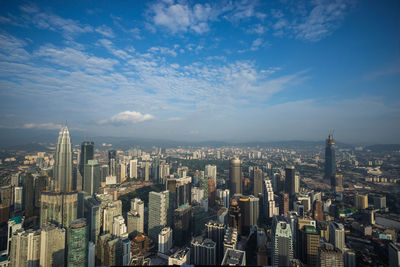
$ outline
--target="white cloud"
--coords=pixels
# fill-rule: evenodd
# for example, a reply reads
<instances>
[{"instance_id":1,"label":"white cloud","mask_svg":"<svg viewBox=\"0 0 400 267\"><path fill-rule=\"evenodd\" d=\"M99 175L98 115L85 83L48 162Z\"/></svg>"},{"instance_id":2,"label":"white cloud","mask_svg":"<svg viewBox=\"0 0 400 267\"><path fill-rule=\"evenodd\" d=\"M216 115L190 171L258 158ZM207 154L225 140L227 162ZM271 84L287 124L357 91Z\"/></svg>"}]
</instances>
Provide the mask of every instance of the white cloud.
<instances>
[{"instance_id":1,"label":"white cloud","mask_svg":"<svg viewBox=\"0 0 400 267\"><path fill-rule=\"evenodd\" d=\"M174 57L178 56L177 55L177 52L175 50L165 47L157 46L159 47L152 47L147 50L152 53L157 53L170 55Z\"/></svg>"},{"instance_id":2,"label":"white cloud","mask_svg":"<svg viewBox=\"0 0 400 267\"><path fill-rule=\"evenodd\" d=\"M30 129L34 128L45 129L53 130L57 129L57 130L61 128L62 126L61 124L47 123L41 123L37 124L33 123L27 123L29 124L24 124L24 128Z\"/></svg>"},{"instance_id":3,"label":"white cloud","mask_svg":"<svg viewBox=\"0 0 400 267\"><path fill-rule=\"evenodd\" d=\"M109 123L118 125L123 124L136 123L143 122L149 120L151 120L155 118L153 115L149 114L143 114L139 112L135 111L131 111L127 110L119 113L113 116L108 120L104 120L100 121L100 124L107 124Z\"/></svg>"},{"instance_id":4,"label":"white cloud","mask_svg":"<svg viewBox=\"0 0 400 267\"><path fill-rule=\"evenodd\" d=\"M95 31L106 37L110 38L114 38L115 35L114 34L113 30L109 27L105 25L100 25L102 26L96 27Z\"/></svg>"}]
</instances>

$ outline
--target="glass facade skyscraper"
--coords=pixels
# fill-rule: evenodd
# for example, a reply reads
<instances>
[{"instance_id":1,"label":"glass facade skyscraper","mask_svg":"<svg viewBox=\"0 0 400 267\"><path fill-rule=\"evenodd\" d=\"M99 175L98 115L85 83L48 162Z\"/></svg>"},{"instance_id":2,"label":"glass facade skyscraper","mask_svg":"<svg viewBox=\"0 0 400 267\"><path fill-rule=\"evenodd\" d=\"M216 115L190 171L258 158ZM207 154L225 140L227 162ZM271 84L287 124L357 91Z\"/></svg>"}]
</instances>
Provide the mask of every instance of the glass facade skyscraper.
<instances>
[{"instance_id":1,"label":"glass facade skyscraper","mask_svg":"<svg viewBox=\"0 0 400 267\"><path fill-rule=\"evenodd\" d=\"M331 176L336 173L336 165L335 152L334 145L335 143L331 134L330 136L329 134L328 139L326 139L325 158L325 179L331 179Z\"/></svg>"},{"instance_id":2,"label":"glass facade skyscraper","mask_svg":"<svg viewBox=\"0 0 400 267\"><path fill-rule=\"evenodd\" d=\"M88 229L86 219L82 218L76 220L71 223L68 229L68 236L67 234L68 242L68 257L67 259L68 267L83 267L87 266L88 252Z\"/></svg>"}]
</instances>

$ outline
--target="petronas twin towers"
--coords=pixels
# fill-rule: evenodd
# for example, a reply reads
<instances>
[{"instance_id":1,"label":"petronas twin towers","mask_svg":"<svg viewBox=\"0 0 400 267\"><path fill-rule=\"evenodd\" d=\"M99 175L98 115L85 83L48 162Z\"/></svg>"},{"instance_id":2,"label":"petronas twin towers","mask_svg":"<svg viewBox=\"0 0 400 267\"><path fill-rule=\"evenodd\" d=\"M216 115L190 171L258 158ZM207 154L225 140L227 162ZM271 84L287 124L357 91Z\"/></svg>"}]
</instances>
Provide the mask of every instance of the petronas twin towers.
<instances>
[{"instance_id":1,"label":"petronas twin towers","mask_svg":"<svg viewBox=\"0 0 400 267\"><path fill-rule=\"evenodd\" d=\"M72 154L71 141L69 131L67 126L64 126L60 131L58 139L57 144L55 155L54 173L55 183L55 191L64 192L68 192L72 191Z\"/></svg>"},{"instance_id":2,"label":"petronas twin towers","mask_svg":"<svg viewBox=\"0 0 400 267\"><path fill-rule=\"evenodd\" d=\"M70 223L77 218L78 192L74 190L72 183L72 150L70 136L67 126L65 126L60 130L55 155L55 162L53 168L54 185L51 191L43 191L41 194L41 225L51 223L65 227L69 227Z\"/></svg>"}]
</instances>

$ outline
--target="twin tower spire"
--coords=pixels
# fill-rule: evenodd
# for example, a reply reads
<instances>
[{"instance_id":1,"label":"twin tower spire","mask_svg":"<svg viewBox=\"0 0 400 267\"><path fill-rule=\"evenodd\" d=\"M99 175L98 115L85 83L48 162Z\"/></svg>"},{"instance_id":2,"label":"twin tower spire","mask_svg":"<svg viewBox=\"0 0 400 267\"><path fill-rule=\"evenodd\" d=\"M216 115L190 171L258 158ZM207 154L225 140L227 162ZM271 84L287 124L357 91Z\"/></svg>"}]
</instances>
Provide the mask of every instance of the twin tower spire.
<instances>
[{"instance_id":1,"label":"twin tower spire","mask_svg":"<svg viewBox=\"0 0 400 267\"><path fill-rule=\"evenodd\" d=\"M56 148L55 157L54 171L55 185L55 191L64 192L68 192L72 191L72 151L70 135L67 125L66 125L61 128L59 134Z\"/></svg>"}]
</instances>

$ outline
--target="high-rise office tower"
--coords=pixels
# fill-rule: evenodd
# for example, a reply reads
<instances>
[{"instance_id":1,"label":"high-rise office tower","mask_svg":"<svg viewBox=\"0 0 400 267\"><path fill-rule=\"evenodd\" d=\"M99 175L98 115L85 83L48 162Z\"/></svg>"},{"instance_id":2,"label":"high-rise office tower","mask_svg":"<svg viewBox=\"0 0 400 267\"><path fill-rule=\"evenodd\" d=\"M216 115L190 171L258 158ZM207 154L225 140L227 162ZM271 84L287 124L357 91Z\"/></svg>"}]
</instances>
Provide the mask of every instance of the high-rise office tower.
<instances>
[{"instance_id":1,"label":"high-rise office tower","mask_svg":"<svg viewBox=\"0 0 400 267\"><path fill-rule=\"evenodd\" d=\"M216 265L216 243L210 239L206 238L205 240L202 236L198 236L193 238L191 242L192 252L191 258L193 262L194 265Z\"/></svg>"},{"instance_id":2,"label":"high-rise office tower","mask_svg":"<svg viewBox=\"0 0 400 267\"><path fill-rule=\"evenodd\" d=\"M290 262L293 258L293 246L292 231L290 225L283 216L275 216L273 220L272 231L272 265L281 266L289 266Z\"/></svg>"},{"instance_id":3,"label":"high-rise office tower","mask_svg":"<svg viewBox=\"0 0 400 267\"><path fill-rule=\"evenodd\" d=\"M100 234L101 223L100 202L92 196L88 196L84 198L84 217L86 218L88 227L89 241L94 242L92 243L96 244L98 235Z\"/></svg>"},{"instance_id":4,"label":"high-rise office tower","mask_svg":"<svg viewBox=\"0 0 400 267\"><path fill-rule=\"evenodd\" d=\"M72 222L68 228L67 240L68 248L67 260L68 266L72 267L79 266L83 267L87 266L88 252L88 244L89 240L88 233L88 229L86 219L80 218Z\"/></svg>"},{"instance_id":5,"label":"high-rise office tower","mask_svg":"<svg viewBox=\"0 0 400 267\"><path fill-rule=\"evenodd\" d=\"M356 195L355 202L355 207L359 209L364 209L368 208L368 195L366 194L359 194L361 195Z\"/></svg>"},{"instance_id":6,"label":"high-rise office tower","mask_svg":"<svg viewBox=\"0 0 400 267\"><path fill-rule=\"evenodd\" d=\"M139 231L137 232L144 233L144 203L141 199L137 198L135 198L131 200L131 206L130 210L131 216L131 220L130 231L129 228L129 217L128 220L128 232Z\"/></svg>"},{"instance_id":7,"label":"high-rise office tower","mask_svg":"<svg viewBox=\"0 0 400 267\"><path fill-rule=\"evenodd\" d=\"M24 206L24 212L26 220L34 215L34 177L30 174L28 174L23 177L23 182L24 200L23 198Z\"/></svg>"},{"instance_id":8,"label":"high-rise office tower","mask_svg":"<svg viewBox=\"0 0 400 267\"><path fill-rule=\"evenodd\" d=\"M333 266L338 267L342 267L344 266L343 261L343 254L340 249L336 248L330 244L327 243L318 250L318 267L329 267Z\"/></svg>"},{"instance_id":9,"label":"high-rise office tower","mask_svg":"<svg viewBox=\"0 0 400 267\"><path fill-rule=\"evenodd\" d=\"M173 232L171 228L169 227L164 227L160 232L158 235L158 250L159 252L164 254L168 253L171 248L172 248L173 240Z\"/></svg>"},{"instance_id":10,"label":"high-rise office tower","mask_svg":"<svg viewBox=\"0 0 400 267\"><path fill-rule=\"evenodd\" d=\"M229 226L237 229L239 235L243 234L242 233L242 215L238 202L234 199L232 199L229 210L228 216L228 222Z\"/></svg>"},{"instance_id":11,"label":"high-rise office tower","mask_svg":"<svg viewBox=\"0 0 400 267\"><path fill-rule=\"evenodd\" d=\"M329 240L332 245L341 250L343 250L344 247L345 249L345 232L344 227L342 224L331 221L329 224Z\"/></svg>"},{"instance_id":12,"label":"high-rise office tower","mask_svg":"<svg viewBox=\"0 0 400 267\"><path fill-rule=\"evenodd\" d=\"M48 178L45 176L40 176L35 179L34 193L35 205L35 216L36 214L36 210L40 210L40 201L41 193L46 190L48 183Z\"/></svg>"},{"instance_id":13,"label":"high-rise office tower","mask_svg":"<svg viewBox=\"0 0 400 267\"><path fill-rule=\"evenodd\" d=\"M65 192L69 192L73 189L72 186L72 152L70 136L67 126L64 126L60 131L57 143L55 155L54 170L54 175L56 186L56 191Z\"/></svg>"},{"instance_id":14,"label":"high-rise office tower","mask_svg":"<svg viewBox=\"0 0 400 267\"><path fill-rule=\"evenodd\" d=\"M175 209L174 213L173 224L173 230L174 244L178 246L182 246L188 242L191 235L192 209L193 208L189 205L185 205Z\"/></svg>"},{"instance_id":15,"label":"high-rise office tower","mask_svg":"<svg viewBox=\"0 0 400 267\"><path fill-rule=\"evenodd\" d=\"M264 216L268 218L272 218L275 214L275 203L274 194L271 182L269 179L266 179L265 178L263 187L264 187L263 191L264 195L263 199L264 203L263 202L264 208Z\"/></svg>"},{"instance_id":16,"label":"high-rise office tower","mask_svg":"<svg viewBox=\"0 0 400 267\"><path fill-rule=\"evenodd\" d=\"M86 164L84 164L84 172L83 187L84 191L88 193L93 196L94 196L95 192L96 194L100 185L100 165L97 160L88 160Z\"/></svg>"},{"instance_id":17,"label":"high-rise office tower","mask_svg":"<svg viewBox=\"0 0 400 267\"><path fill-rule=\"evenodd\" d=\"M168 265L176 265L180 266L185 265L189 265L190 263L190 248L188 247L186 247L182 249L178 249L173 255L169 256L168 261Z\"/></svg>"},{"instance_id":18,"label":"high-rise office tower","mask_svg":"<svg viewBox=\"0 0 400 267\"><path fill-rule=\"evenodd\" d=\"M103 210L103 223L102 225L103 229L103 233L112 233L113 231L113 227L114 217L120 215L121 215L121 211L118 206L113 203L109 203Z\"/></svg>"},{"instance_id":19,"label":"high-rise office tower","mask_svg":"<svg viewBox=\"0 0 400 267\"><path fill-rule=\"evenodd\" d=\"M211 178L214 182L216 185L217 170L217 166L215 165L209 165L209 164L205 166L205 178Z\"/></svg>"},{"instance_id":20,"label":"high-rise office tower","mask_svg":"<svg viewBox=\"0 0 400 267\"><path fill-rule=\"evenodd\" d=\"M224 257L221 264L223 266L229 265L232 266L246 266L246 252L244 251L239 250L227 249L227 250L224 255Z\"/></svg>"},{"instance_id":21,"label":"high-rise office tower","mask_svg":"<svg viewBox=\"0 0 400 267\"><path fill-rule=\"evenodd\" d=\"M171 206L170 199L170 194L168 190L159 193L155 192L149 192L149 210L148 229L149 237L156 241L158 240L158 235L162 229L166 226L172 226L172 212L173 210Z\"/></svg>"},{"instance_id":22,"label":"high-rise office tower","mask_svg":"<svg viewBox=\"0 0 400 267\"><path fill-rule=\"evenodd\" d=\"M259 216L259 198L253 197L255 196L249 195L251 196L241 196L238 200L242 218L242 232L246 234L249 233L251 226L256 226L258 222Z\"/></svg>"},{"instance_id":23,"label":"high-rise office tower","mask_svg":"<svg viewBox=\"0 0 400 267\"><path fill-rule=\"evenodd\" d=\"M280 215L282 215L286 217L289 211L289 195L287 193L281 192L278 195L279 214Z\"/></svg>"},{"instance_id":24,"label":"high-rise office tower","mask_svg":"<svg viewBox=\"0 0 400 267\"><path fill-rule=\"evenodd\" d=\"M326 139L325 158L325 179L331 179L332 175L336 173L336 165L335 152L334 145L335 143L331 134L330 136L329 134L328 139Z\"/></svg>"},{"instance_id":25,"label":"high-rise office tower","mask_svg":"<svg viewBox=\"0 0 400 267\"><path fill-rule=\"evenodd\" d=\"M41 225L48 223L52 223L59 226L68 227L71 222L77 218L78 194L77 192L73 192L63 193L51 191L44 191L41 195L41 215L40 217Z\"/></svg>"},{"instance_id":26,"label":"high-rise office tower","mask_svg":"<svg viewBox=\"0 0 400 267\"><path fill-rule=\"evenodd\" d=\"M396 267L400 266L400 244L391 242L388 246L388 253L389 263L389 267Z\"/></svg>"},{"instance_id":27,"label":"high-rise office tower","mask_svg":"<svg viewBox=\"0 0 400 267\"><path fill-rule=\"evenodd\" d=\"M236 157L230 160L229 170L230 190L230 195L232 196L235 194L242 194L242 173L241 162L239 158Z\"/></svg>"},{"instance_id":28,"label":"high-rise office tower","mask_svg":"<svg viewBox=\"0 0 400 267\"><path fill-rule=\"evenodd\" d=\"M331 187L332 191L336 192L340 192L343 191L343 176L344 175L335 173L336 174L332 174L331 179Z\"/></svg>"},{"instance_id":29,"label":"high-rise office tower","mask_svg":"<svg viewBox=\"0 0 400 267\"><path fill-rule=\"evenodd\" d=\"M225 232L224 239L223 250L223 254L225 254L226 250L229 249L236 249L237 241L238 243L238 233L237 229L232 227L228 227Z\"/></svg>"},{"instance_id":30,"label":"high-rise office tower","mask_svg":"<svg viewBox=\"0 0 400 267\"><path fill-rule=\"evenodd\" d=\"M191 198L192 178L190 177L184 177L180 178L168 178L166 181L166 190L169 190L170 194L171 204L174 209L186 204L190 204L191 202ZM206 184L207 186L208 189L208 180Z\"/></svg>"},{"instance_id":31,"label":"high-rise office tower","mask_svg":"<svg viewBox=\"0 0 400 267\"><path fill-rule=\"evenodd\" d=\"M13 234L13 233L22 228L23 222L24 222L24 218L21 216L11 218L8 222L7 241L6 253L9 257L10 253L11 247L11 242Z\"/></svg>"},{"instance_id":32,"label":"high-rise office tower","mask_svg":"<svg viewBox=\"0 0 400 267\"><path fill-rule=\"evenodd\" d=\"M79 160L79 172L82 178L83 176L84 178L84 165L88 163L89 160L93 160L94 158L94 143L95 142L85 141L81 143L81 148ZM83 181L82 186L84 186L84 182Z\"/></svg>"},{"instance_id":33,"label":"high-rise office tower","mask_svg":"<svg viewBox=\"0 0 400 267\"><path fill-rule=\"evenodd\" d=\"M300 240L297 240L298 245L300 248L299 250L300 252L298 256L302 261L304 263L308 265L306 266L316 266L318 262L318 250L320 246L320 237L315 227L313 226L302 226L304 227L300 230L299 239Z\"/></svg>"},{"instance_id":34,"label":"high-rise office tower","mask_svg":"<svg viewBox=\"0 0 400 267\"><path fill-rule=\"evenodd\" d=\"M145 164L144 171L145 169L144 179L145 181L149 181L150 177L150 162L146 161Z\"/></svg>"},{"instance_id":35,"label":"high-rise office tower","mask_svg":"<svg viewBox=\"0 0 400 267\"><path fill-rule=\"evenodd\" d=\"M260 168L256 168L254 171L254 178L253 193L255 197L259 197L260 196L258 195L263 193L263 187L264 175L261 169Z\"/></svg>"},{"instance_id":36,"label":"high-rise office tower","mask_svg":"<svg viewBox=\"0 0 400 267\"><path fill-rule=\"evenodd\" d=\"M319 200L315 200L313 204L313 217L314 219L319 221L323 221L323 214L324 216L322 209L322 201Z\"/></svg>"},{"instance_id":37,"label":"high-rise office tower","mask_svg":"<svg viewBox=\"0 0 400 267\"><path fill-rule=\"evenodd\" d=\"M31 229L25 231L22 227L15 232L14 231L12 238L10 256L10 260L9 267L30 266L39 266L40 258L41 231L39 230L35 231Z\"/></svg>"},{"instance_id":38,"label":"high-rise office tower","mask_svg":"<svg viewBox=\"0 0 400 267\"><path fill-rule=\"evenodd\" d=\"M108 157L109 175L112 176L116 176L117 174L116 166L117 164L117 154L116 150L109 150L108 153Z\"/></svg>"},{"instance_id":39,"label":"high-rise office tower","mask_svg":"<svg viewBox=\"0 0 400 267\"><path fill-rule=\"evenodd\" d=\"M290 165L292 166L287 166L285 169L285 192L289 194L290 199L293 199L293 195L294 197L298 192L299 194L299 177L295 174L295 170L294 166Z\"/></svg>"},{"instance_id":40,"label":"high-rise office tower","mask_svg":"<svg viewBox=\"0 0 400 267\"><path fill-rule=\"evenodd\" d=\"M14 211L19 212L17 211L22 211L23 207L23 187L15 186L14 189Z\"/></svg>"},{"instance_id":41,"label":"high-rise office tower","mask_svg":"<svg viewBox=\"0 0 400 267\"><path fill-rule=\"evenodd\" d=\"M209 207L213 207L215 206L216 194L216 187L214 179L208 178L208 205Z\"/></svg>"},{"instance_id":42,"label":"high-rise office tower","mask_svg":"<svg viewBox=\"0 0 400 267\"><path fill-rule=\"evenodd\" d=\"M138 175L137 170L137 159L132 159L134 160L130 160L129 169L129 177L132 179L137 179Z\"/></svg>"},{"instance_id":43,"label":"high-rise office tower","mask_svg":"<svg viewBox=\"0 0 400 267\"><path fill-rule=\"evenodd\" d=\"M118 215L113 218L113 229L112 233L114 236L121 237L127 236L127 228L125 222L125 221L122 215Z\"/></svg>"},{"instance_id":44,"label":"high-rise office tower","mask_svg":"<svg viewBox=\"0 0 400 267\"><path fill-rule=\"evenodd\" d=\"M66 232L64 228L60 228L55 226L56 225L48 224L41 227L41 235L40 258L40 267L50 267L55 266L60 267L64 266L64 259L66 251L65 243L66 237Z\"/></svg>"},{"instance_id":45,"label":"high-rise office tower","mask_svg":"<svg viewBox=\"0 0 400 267\"><path fill-rule=\"evenodd\" d=\"M216 264L220 264L223 258L224 252L223 248L224 246L224 241L225 231L226 229L224 224L216 221L209 221L206 225L207 237L216 243L216 248L217 260Z\"/></svg>"}]
</instances>

